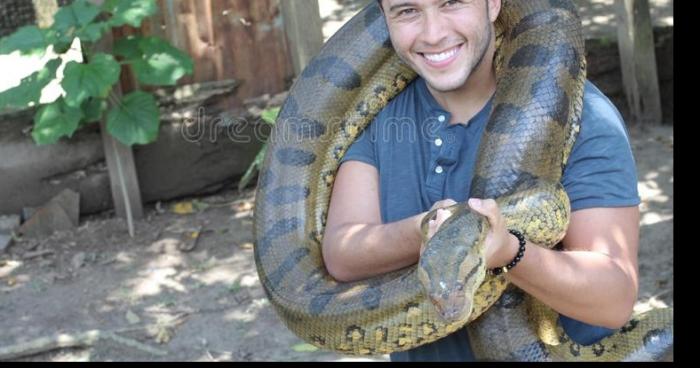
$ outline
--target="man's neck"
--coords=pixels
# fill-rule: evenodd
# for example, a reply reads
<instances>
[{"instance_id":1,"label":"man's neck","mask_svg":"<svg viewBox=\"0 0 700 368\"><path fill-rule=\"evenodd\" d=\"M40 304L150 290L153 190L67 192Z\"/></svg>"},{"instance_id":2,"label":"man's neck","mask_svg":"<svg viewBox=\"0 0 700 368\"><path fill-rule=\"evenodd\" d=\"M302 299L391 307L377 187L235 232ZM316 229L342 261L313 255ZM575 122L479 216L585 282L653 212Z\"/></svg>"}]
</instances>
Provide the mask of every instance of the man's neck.
<instances>
[{"instance_id":1,"label":"man's neck","mask_svg":"<svg viewBox=\"0 0 700 368\"><path fill-rule=\"evenodd\" d=\"M429 91L440 105L451 114L450 124L466 124L481 110L491 97L495 91L496 85L495 73L493 67L493 62L494 48L492 44L478 68L473 71L463 86L458 89L446 92L435 91L430 85L427 85Z\"/></svg>"}]
</instances>

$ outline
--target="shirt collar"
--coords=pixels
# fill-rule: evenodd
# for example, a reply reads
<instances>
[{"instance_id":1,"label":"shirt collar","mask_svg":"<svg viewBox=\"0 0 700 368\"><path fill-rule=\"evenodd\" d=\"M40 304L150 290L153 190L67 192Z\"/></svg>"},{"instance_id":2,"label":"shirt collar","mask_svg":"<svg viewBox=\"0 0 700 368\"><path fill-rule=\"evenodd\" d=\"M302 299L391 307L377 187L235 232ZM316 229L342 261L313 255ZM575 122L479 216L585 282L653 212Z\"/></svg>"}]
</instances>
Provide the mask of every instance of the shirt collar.
<instances>
[{"instance_id":1,"label":"shirt collar","mask_svg":"<svg viewBox=\"0 0 700 368\"><path fill-rule=\"evenodd\" d=\"M440 123L441 128L446 127L467 127L477 125L472 123L481 121L489 118L495 93L492 95L484 106L469 122L466 126L462 124L456 124L452 126L448 126L449 122L451 118L451 114L443 108L435 99L428 89L426 82L422 77L418 76L416 80L416 90L419 102L423 111L427 112L428 116L425 118L432 120L432 118L436 119L441 115L445 116L445 121Z\"/></svg>"}]
</instances>

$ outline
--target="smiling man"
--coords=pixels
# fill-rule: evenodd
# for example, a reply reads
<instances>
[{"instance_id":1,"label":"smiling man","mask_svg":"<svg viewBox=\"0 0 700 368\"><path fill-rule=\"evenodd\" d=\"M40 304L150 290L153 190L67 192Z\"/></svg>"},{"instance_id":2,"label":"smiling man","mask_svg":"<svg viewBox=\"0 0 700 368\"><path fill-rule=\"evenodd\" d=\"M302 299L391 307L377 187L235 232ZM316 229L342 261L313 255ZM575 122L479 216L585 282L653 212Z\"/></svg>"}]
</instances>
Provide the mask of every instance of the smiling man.
<instances>
[{"instance_id":1,"label":"smiling man","mask_svg":"<svg viewBox=\"0 0 700 368\"><path fill-rule=\"evenodd\" d=\"M428 211L468 200L479 144L491 110L496 81L493 63L495 48L494 23L501 9L501 0L380 0L395 52L420 76L383 109L346 153L335 179L323 243L324 262L331 275L341 281L359 280L412 265L418 261L422 246L420 222ZM519 240L506 229L499 209L492 199L470 199L471 207L487 217L492 227L486 241L487 268L500 268L518 259L516 265L506 274L507 279L561 314L561 323L574 341L586 345L596 342L627 322L637 297L638 283L637 259L639 220L636 168L623 121L614 106L594 85L586 82L581 128L561 181L571 201L571 221L560 251L545 249L527 241L524 254L519 257ZM474 361L466 329L462 329L445 338L409 351L391 354L391 359L397 361ZM440 211L430 228L432 234L446 218L446 211Z\"/></svg>"}]
</instances>

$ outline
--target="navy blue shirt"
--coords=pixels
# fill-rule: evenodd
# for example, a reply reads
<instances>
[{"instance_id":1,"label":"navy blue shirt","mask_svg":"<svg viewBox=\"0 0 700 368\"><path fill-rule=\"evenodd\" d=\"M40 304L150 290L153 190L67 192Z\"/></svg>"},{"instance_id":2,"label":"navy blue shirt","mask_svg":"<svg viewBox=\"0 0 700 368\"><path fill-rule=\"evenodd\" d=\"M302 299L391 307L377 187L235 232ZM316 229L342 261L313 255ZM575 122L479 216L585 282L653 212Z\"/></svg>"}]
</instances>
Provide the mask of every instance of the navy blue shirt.
<instances>
[{"instance_id":1,"label":"navy blue shirt","mask_svg":"<svg viewBox=\"0 0 700 368\"><path fill-rule=\"evenodd\" d=\"M422 78L418 77L380 112L347 151L341 162L356 160L375 166L379 171L380 207L383 224L395 222L428 210L437 201L448 198L461 202L468 200L479 144L491 110L492 99L466 124L449 124L451 116L433 97ZM581 128L561 181L570 199L572 211L595 207L616 207L635 206L639 204L636 168L624 122L614 105L591 82L585 84ZM442 339L406 352L390 354L392 361L420 360L465 361L474 360L468 341L466 330L462 329ZM573 340L585 345L591 344L611 334L615 330L589 325L561 315L560 322Z\"/></svg>"}]
</instances>

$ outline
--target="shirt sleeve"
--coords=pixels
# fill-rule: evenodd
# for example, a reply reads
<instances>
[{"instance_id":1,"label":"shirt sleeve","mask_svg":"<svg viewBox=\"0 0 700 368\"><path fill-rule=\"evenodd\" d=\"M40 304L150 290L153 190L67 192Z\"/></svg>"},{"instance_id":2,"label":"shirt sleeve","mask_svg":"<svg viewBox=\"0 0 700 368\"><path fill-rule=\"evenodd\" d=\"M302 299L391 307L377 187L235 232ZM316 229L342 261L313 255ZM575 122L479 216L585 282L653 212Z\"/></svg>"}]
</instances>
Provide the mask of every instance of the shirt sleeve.
<instances>
[{"instance_id":1,"label":"shirt sleeve","mask_svg":"<svg viewBox=\"0 0 700 368\"><path fill-rule=\"evenodd\" d=\"M341 159L340 164L344 163L344 162L353 160L363 162L371 165L377 168L379 168L375 145L376 137L376 124L374 120L371 124L370 123L350 146L343 157Z\"/></svg>"},{"instance_id":2,"label":"shirt sleeve","mask_svg":"<svg viewBox=\"0 0 700 368\"><path fill-rule=\"evenodd\" d=\"M562 183L570 199L572 211L595 207L618 207L635 206L640 203L637 186L637 170L625 125L617 109L595 86L588 82L585 89L581 128L563 175Z\"/></svg>"}]
</instances>

